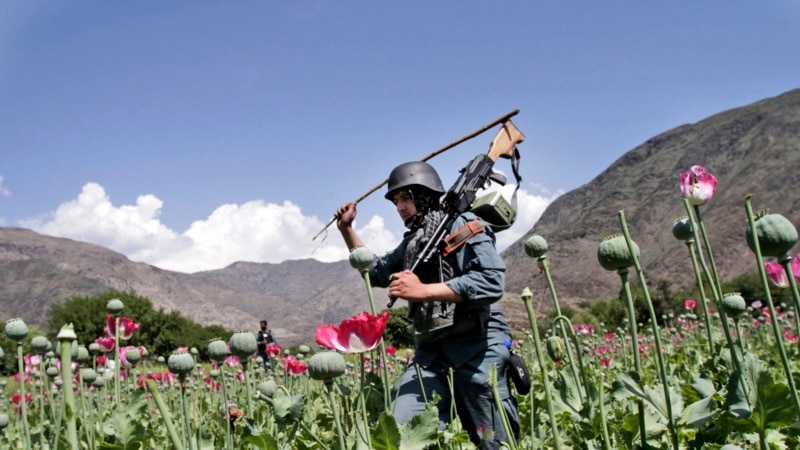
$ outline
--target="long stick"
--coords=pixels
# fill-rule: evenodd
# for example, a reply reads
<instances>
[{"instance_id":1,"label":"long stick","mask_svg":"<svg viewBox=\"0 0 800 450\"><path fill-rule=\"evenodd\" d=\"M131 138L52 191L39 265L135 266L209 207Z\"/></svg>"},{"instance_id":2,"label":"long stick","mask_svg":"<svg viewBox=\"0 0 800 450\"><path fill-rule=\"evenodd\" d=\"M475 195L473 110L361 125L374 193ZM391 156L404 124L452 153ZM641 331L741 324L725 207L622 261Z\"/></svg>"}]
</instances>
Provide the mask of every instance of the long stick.
<instances>
[{"instance_id":1,"label":"long stick","mask_svg":"<svg viewBox=\"0 0 800 450\"><path fill-rule=\"evenodd\" d=\"M507 121L512 117L519 113L518 109L507 114L471 133L451 143L444 146L420 159L421 162L425 162L441 153L481 134L499 124L505 123ZM388 181L388 177L355 200L355 203L359 203L386 184ZM335 222L336 218L334 217L316 234L311 238L314 240L329 227Z\"/></svg>"}]
</instances>

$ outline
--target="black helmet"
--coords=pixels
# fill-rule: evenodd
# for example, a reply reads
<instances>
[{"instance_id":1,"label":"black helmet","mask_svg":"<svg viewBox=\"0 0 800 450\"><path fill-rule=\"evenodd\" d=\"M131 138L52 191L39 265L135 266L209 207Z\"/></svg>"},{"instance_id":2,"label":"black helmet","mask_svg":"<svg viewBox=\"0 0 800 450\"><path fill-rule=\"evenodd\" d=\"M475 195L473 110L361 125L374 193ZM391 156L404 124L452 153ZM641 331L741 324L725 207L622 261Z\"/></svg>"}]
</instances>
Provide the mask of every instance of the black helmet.
<instances>
[{"instance_id":1,"label":"black helmet","mask_svg":"<svg viewBox=\"0 0 800 450\"><path fill-rule=\"evenodd\" d=\"M393 169L388 179L388 189L385 198L391 201L393 192L398 189L405 188L409 188L413 186L421 186L435 193L438 197L445 193L443 186L438 174L432 166L424 162L417 161L402 164Z\"/></svg>"}]
</instances>

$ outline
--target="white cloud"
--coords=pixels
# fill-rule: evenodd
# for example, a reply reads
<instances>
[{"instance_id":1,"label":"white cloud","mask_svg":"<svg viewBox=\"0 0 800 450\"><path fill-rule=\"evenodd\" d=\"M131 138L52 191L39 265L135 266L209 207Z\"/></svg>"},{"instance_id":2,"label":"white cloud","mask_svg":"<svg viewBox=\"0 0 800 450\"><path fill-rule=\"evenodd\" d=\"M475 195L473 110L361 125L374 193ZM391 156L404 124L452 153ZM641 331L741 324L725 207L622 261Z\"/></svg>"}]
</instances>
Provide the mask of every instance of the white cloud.
<instances>
[{"instance_id":1,"label":"white cloud","mask_svg":"<svg viewBox=\"0 0 800 450\"><path fill-rule=\"evenodd\" d=\"M3 176L0 176L0 197L11 197L11 191L8 189L3 185L4 181L4 180Z\"/></svg>"},{"instance_id":2,"label":"white cloud","mask_svg":"<svg viewBox=\"0 0 800 450\"><path fill-rule=\"evenodd\" d=\"M276 263L289 259L314 258L326 262L347 259L348 251L335 228L329 229L330 239L310 239L324 224L315 217L303 216L300 207L288 201L280 204L251 201L240 205L228 204L218 207L208 218L196 221L183 233L176 233L158 220L164 203L151 194L139 196L135 205L114 206L101 184L87 183L77 198L59 206L55 212L45 217L23 221L21 225L41 233L98 244L122 253L131 259L173 271L192 272L221 268L236 261L243 261ZM382 218L375 216L359 232L377 253L382 253L397 245L398 241L385 227Z\"/></svg>"},{"instance_id":3,"label":"white cloud","mask_svg":"<svg viewBox=\"0 0 800 450\"><path fill-rule=\"evenodd\" d=\"M124 254L132 260L179 272L194 272L221 268L237 261L276 263L292 259L314 258L327 263L348 258L348 252L334 225L313 242L311 237L325 225L318 218L304 216L300 207L289 201L278 204L256 200L240 204L226 204L219 207L207 218L193 222L185 232L179 233L167 227L159 218L164 203L152 194L138 196L135 205L114 205L102 186L96 183L86 183L77 198L60 205L55 212L43 217L22 221L21 225L41 233L98 244ZM557 196L534 195L521 188L517 193L518 216L514 226L498 234L498 249L502 250L520 238L531 229L549 203ZM375 254L383 254L396 246L400 240L387 228L382 216L371 216L363 227L356 229L364 241ZM513 186L505 186L506 198L510 196Z\"/></svg>"}]
</instances>

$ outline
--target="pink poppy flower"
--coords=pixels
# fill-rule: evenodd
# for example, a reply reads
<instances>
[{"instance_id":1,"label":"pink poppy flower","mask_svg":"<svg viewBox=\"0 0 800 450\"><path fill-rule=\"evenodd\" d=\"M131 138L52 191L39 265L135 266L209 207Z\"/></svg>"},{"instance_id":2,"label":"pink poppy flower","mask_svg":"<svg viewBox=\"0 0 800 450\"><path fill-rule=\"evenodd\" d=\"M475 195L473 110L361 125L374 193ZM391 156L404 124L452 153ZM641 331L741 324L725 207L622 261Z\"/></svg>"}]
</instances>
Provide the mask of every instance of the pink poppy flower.
<instances>
[{"instance_id":1,"label":"pink poppy flower","mask_svg":"<svg viewBox=\"0 0 800 450\"><path fill-rule=\"evenodd\" d=\"M680 185L682 198L688 199L690 205L695 206L703 205L713 197L717 181L717 177L707 172L702 166L696 165L691 167L689 172L680 174Z\"/></svg>"},{"instance_id":2,"label":"pink poppy flower","mask_svg":"<svg viewBox=\"0 0 800 450\"><path fill-rule=\"evenodd\" d=\"M395 356L397 351L395 347L390 345L388 346L387 346L385 350L387 355L391 356Z\"/></svg>"},{"instance_id":3,"label":"pink poppy flower","mask_svg":"<svg viewBox=\"0 0 800 450\"><path fill-rule=\"evenodd\" d=\"M764 262L765 271L775 286L782 288L785 288L790 286L789 280L783 267L780 263L776 262Z\"/></svg>"},{"instance_id":4,"label":"pink poppy flower","mask_svg":"<svg viewBox=\"0 0 800 450\"><path fill-rule=\"evenodd\" d=\"M377 347L383 335L390 312L386 311L377 316L365 312L343 321L338 327L331 325L325 326L319 325L316 334L316 341L319 345L345 353L360 353L372 350Z\"/></svg>"},{"instance_id":5,"label":"pink poppy flower","mask_svg":"<svg viewBox=\"0 0 800 450\"><path fill-rule=\"evenodd\" d=\"M276 344L272 343L274 344L268 344L266 348L266 352L268 356L272 357L276 357L277 356L281 353L281 349L280 345Z\"/></svg>"},{"instance_id":6,"label":"pink poppy flower","mask_svg":"<svg viewBox=\"0 0 800 450\"><path fill-rule=\"evenodd\" d=\"M288 373L294 376L300 375L307 370L307 366L304 362L298 361L294 356L290 355L282 358L282 362L284 363L285 369Z\"/></svg>"},{"instance_id":7,"label":"pink poppy flower","mask_svg":"<svg viewBox=\"0 0 800 450\"><path fill-rule=\"evenodd\" d=\"M134 322L130 317L120 317L119 321L120 329L119 331L121 340L130 340L134 331L139 328L139 324ZM107 317L107 326L105 329L107 333L110 337L115 337L116 331L116 323L114 315L109 314Z\"/></svg>"},{"instance_id":8,"label":"pink poppy flower","mask_svg":"<svg viewBox=\"0 0 800 450\"><path fill-rule=\"evenodd\" d=\"M686 299L684 302L684 308L688 310L692 310L696 307L697 303L697 301L693 299Z\"/></svg>"},{"instance_id":9,"label":"pink poppy flower","mask_svg":"<svg viewBox=\"0 0 800 450\"><path fill-rule=\"evenodd\" d=\"M114 350L115 346L115 338L113 337L104 336L104 337L97 338L94 342L98 344L102 353L108 353Z\"/></svg>"}]
</instances>

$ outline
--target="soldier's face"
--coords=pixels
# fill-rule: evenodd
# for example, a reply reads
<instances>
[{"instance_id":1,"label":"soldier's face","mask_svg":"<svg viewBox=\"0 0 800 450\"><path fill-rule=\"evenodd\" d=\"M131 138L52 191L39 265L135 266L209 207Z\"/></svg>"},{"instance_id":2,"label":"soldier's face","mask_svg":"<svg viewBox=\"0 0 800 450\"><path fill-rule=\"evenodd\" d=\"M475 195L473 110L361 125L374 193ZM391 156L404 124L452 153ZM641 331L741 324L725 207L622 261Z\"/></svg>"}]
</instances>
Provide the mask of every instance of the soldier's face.
<instances>
[{"instance_id":1,"label":"soldier's face","mask_svg":"<svg viewBox=\"0 0 800 450\"><path fill-rule=\"evenodd\" d=\"M407 223L408 219L414 217L417 213L416 207L411 196L407 190L400 190L393 195L392 200L396 207L397 211L404 223Z\"/></svg>"}]
</instances>

